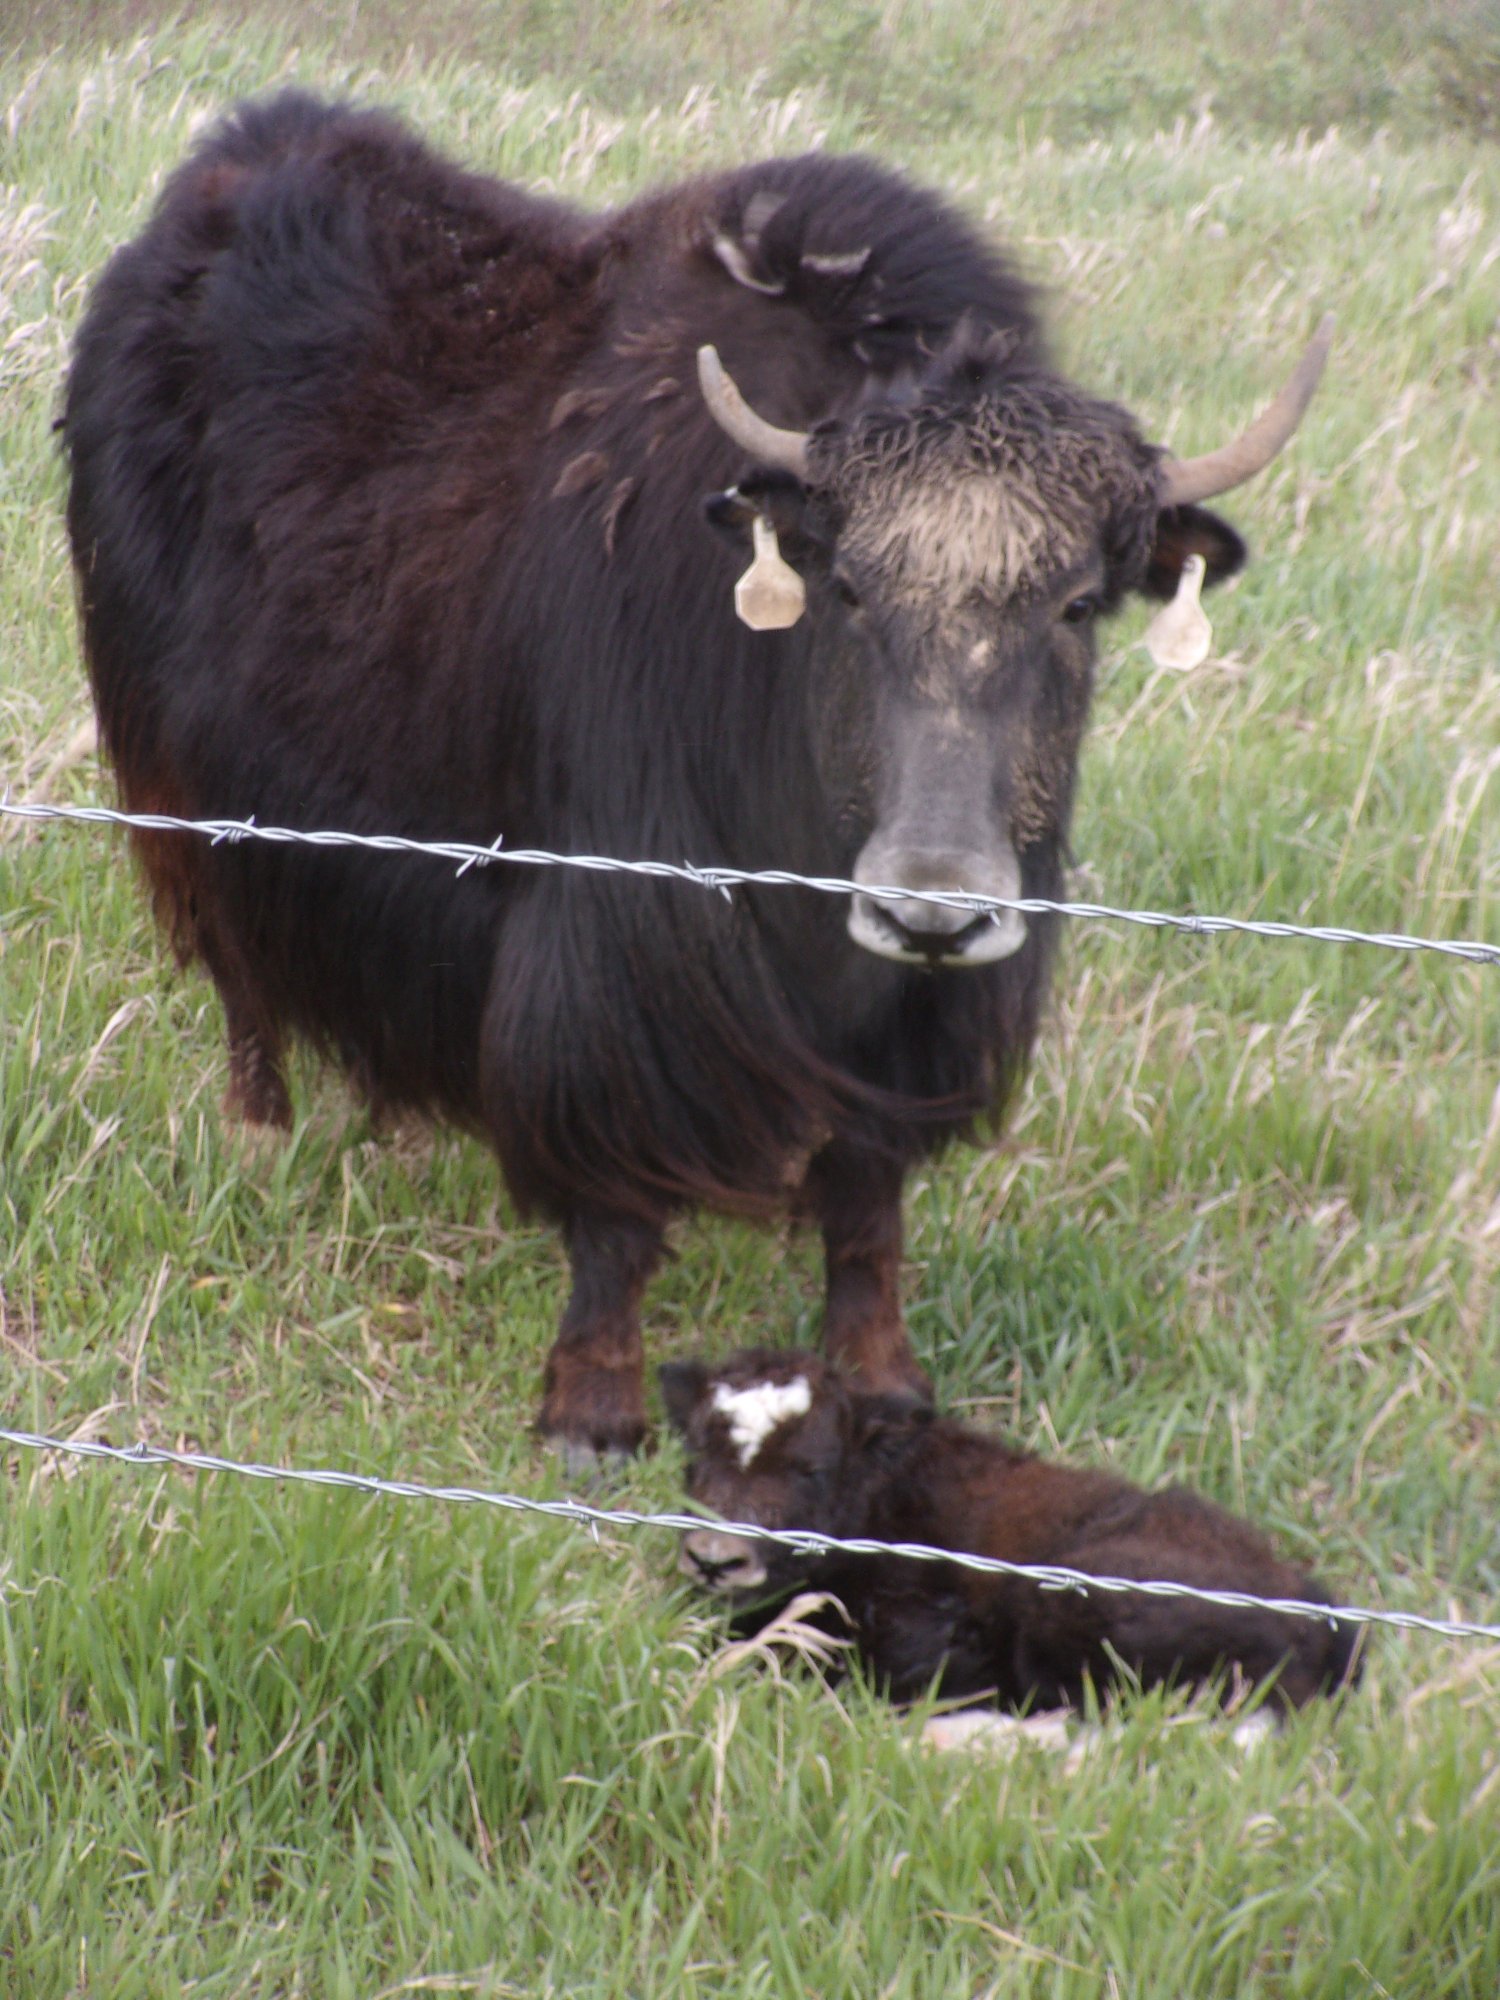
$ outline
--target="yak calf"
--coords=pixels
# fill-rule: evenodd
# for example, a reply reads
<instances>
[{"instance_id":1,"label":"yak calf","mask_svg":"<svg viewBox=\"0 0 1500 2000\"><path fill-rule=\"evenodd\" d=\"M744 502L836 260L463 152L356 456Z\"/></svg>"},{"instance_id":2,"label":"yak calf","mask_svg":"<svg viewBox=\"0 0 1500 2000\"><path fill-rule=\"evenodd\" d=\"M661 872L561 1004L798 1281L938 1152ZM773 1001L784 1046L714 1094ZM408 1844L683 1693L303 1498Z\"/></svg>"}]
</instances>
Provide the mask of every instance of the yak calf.
<instances>
[{"instance_id":1,"label":"yak calf","mask_svg":"<svg viewBox=\"0 0 1500 2000\"><path fill-rule=\"evenodd\" d=\"M713 1368L693 1362L667 1364L659 1371L670 1421L686 1440L689 1495L731 1523L923 1544L1027 1564L1061 1565L1100 1575L1162 1580L1265 1597L1331 1603L1322 1584L1280 1559L1256 1528L1181 1487L1147 1493L1111 1475L1043 1461L988 1433L891 1396L862 1393L851 1378L813 1354L753 1349ZM752 1630L798 1590L824 1591L844 1608L861 1662L889 1697L902 1702L927 1694L1016 1708L1082 1707L1087 1683L1102 1693L1128 1675L1143 1685L1199 1685L1236 1674L1256 1684L1274 1678L1273 1699L1292 1709L1355 1679L1357 1630L1346 1622L1131 1593L1052 1591L1019 1579L890 1556L811 1555L707 1524L684 1535L682 1568L696 1582L746 1610Z\"/></svg>"}]
</instances>

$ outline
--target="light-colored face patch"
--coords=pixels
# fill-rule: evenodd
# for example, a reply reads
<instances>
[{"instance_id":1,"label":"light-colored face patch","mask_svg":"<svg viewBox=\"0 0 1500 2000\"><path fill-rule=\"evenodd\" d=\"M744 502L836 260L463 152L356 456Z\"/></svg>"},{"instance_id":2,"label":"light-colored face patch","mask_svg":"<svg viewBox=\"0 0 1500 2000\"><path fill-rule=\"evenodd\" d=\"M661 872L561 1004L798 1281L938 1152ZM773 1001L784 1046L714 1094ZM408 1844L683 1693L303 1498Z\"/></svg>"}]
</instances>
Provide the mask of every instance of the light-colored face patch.
<instances>
[{"instance_id":1,"label":"light-colored face patch","mask_svg":"<svg viewBox=\"0 0 1500 2000\"><path fill-rule=\"evenodd\" d=\"M731 1442L735 1447L742 1470L749 1467L774 1431L790 1418L805 1414L811 1406L811 1391L807 1378L799 1376L786 1383L764 1383L737 1390L721 1383L715 1386L711 1406L728 1420Z\"/></svg>"},{"instance_id":2,"label":"light-colored face patch","mask_svg":"<svg viewBox=\"0 0 1500 2000\"><path fill-rule=\"evenodd\" d=\"M940 603L957 604L976 591L1003 600L1050 570L1065 569L1085 556L1091 523L1069 518L1068 510L1044 494L1027 468L1018 467L1006 478L978 471L912 480L852 512L842 541L850 556L884 580L895 599L928 597Z\"/></svg>"}]
</instances>

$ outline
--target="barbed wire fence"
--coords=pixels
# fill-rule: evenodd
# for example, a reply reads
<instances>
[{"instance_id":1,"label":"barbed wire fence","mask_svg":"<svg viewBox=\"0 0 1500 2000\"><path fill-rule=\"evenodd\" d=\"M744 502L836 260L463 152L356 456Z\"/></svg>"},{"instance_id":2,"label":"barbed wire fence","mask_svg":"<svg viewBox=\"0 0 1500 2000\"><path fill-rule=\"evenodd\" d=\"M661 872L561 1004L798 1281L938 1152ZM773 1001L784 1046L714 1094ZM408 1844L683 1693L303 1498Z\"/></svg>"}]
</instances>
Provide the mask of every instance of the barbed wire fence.
<instances>
[{"instance_id":1,"label":"barbed wire fence","mask_svg":"<svg viewBox=\"0 0 1500 2000\"><path fill-rule=\"evenodd\" d=\"M270 844L423 856L456 864L458 874L493 865L568 868L596 874L625 874L690 883L729 896L735 887L800 887L823 893L915 901L989 916L1007 911L1124 923L1202 936L1232 934L1268 939L1369 946L1402 953L1429 952L1500 968L1500 945L1480 940L1457 940L1205 914L1170 913L1041 898L1003 898L967 892L911 889L779 870L758 870L507 847L500 838L489 846L327 830L311 831L258 824L254 818L197 820L161 814L134 814L115 809L18 802L2 797L0 814L15 819L101 824L137 830L194 834L219 844L256 840Z\"/></svg>"},{"instance_id":2,"label":"barbed wire fence","mask_svg":"<svg viewBox=\"0 0 1500 2000\"><path fill-rule=\"evenodd\" d=\"M806 1530L782 1529L712 1519L720 1531L783 1546L816 1558L832 1555L881 1556L948 1565L972 1572L1031 1582L1048 1591L1093 1592L1185 1599L1224 1608L1264 1610L1320 1622L1417 1630L1448 1637L1500 1642L1500 1625L1368 1607L1322 1604L1306 1600L1270 1598L1159 1579L1128 1578L1087 1572L1061 1565L1027 1564L924 1544L829 1536ZM0 1442L23 1449L143 1467L167 1466L273 1482L350 1490L373 1496L480 1506L550 1518L594 1529L603 1527L687 1532L704 1527L709 1516L600 1507L572 1498L552 1500L468 1486L436 1486L328 1468L299 1468L244 1461L140 1443L125 1448L93 1440L66 1440L0 1427Z\"/></svg>"},{"instance_id":3,"label":"barbed wire fence","mask_svg":"<svg viewBox=\"0 0 1500 2000\"><path fill-rule=\"evenodd\" d=\"M507 847L344 832L263 826L252 819L196 820L161 814L134 814L112 808L15 801L0 796L0 815L19 820L80 823L197 836L216 844L246 841L423 856L453 864L460 875L477 866L554 867L686 882L730 898L736 888L795 886L827 894L904 898L983 915L1009 911L1125 923L1200 936L1228 934L1378 948L1405 954L1426 952L1500 968L1500 946L1481 940L1458 940L1212 915L1171 913L1039 898L1003 898L951 891L917 891L778 870L754 870ZM752 1523L717 1523L727 1532L784 1546L816 1558L836 1554L910 1559L1030 1582L1043 1589L1187 1599L1223 1608L1260 1610L1313 1620L1416 1631L1452 1639L1500 1642L1500 1624L1379 1608L1271 1598L1168 1581L1093 1574L1065 1566L1027 1564L925 1545L767 1529ZM435 1486L329 1468L277 1466L151 1445L118 1446L95 1440L63 1439L0 1426L0 1442L25 1451L142 1467L161 1466L283 1484L336 1488L393 1498L488 1507L586 1526L687 1532L704 1524L700 1515L600 1507L572 1498L552 1500L468 1486Z\"/></svg>"}]
</instances>

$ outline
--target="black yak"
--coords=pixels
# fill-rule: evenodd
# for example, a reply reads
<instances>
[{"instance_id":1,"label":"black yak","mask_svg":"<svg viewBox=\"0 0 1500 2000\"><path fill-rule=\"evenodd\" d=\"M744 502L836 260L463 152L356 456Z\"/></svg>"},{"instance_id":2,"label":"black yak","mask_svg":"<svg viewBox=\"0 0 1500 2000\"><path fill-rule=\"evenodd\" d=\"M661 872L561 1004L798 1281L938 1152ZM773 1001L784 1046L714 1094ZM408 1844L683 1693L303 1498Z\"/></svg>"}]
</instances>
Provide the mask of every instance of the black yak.
<instances>
[{"instance_id":1,"label":"black yak","mask_svg":"<svg viewBox=\"0 0 1500 2000\"><path fill-rule=\"evenodd\" d=\"M728 1523L927 1546L1113 1578L1156 1580L1319 1605L1331 1602L1322 1584L1280 1559L1256 1528L1181 1487L1147 1493L1112 1475L1040 1460L991 1434L888 1395L873 1394L813 1354L747 1350L716 1366L677 1361L659 1370L669 1418L685 1439L689 1495ZM1088 1685L1102 1695L1125 1674L1144 1685L1200 1685L1236 1674L1255 1684L1274 1676L1274 1699L1294 1708L1351 1680L1357 1665L1356 1629L1351 1623L1144 1593L1059 1589L922 1559L831 1552L815 1556L707 1523L683 1535L682 1569L695 1583L744 1608L742 1622L753 1631L798 1591L826 1592L836 1603L817 1615L840 1637L849 1628L864 1668L893 1699L908 1701L928 1693L1011 1708L1082 1707Z\"/></svg>"},{"instance_id":2,"label":"black yak","mask_svg":"<svg viewBox=\"0 0 1500 2000\"><path fill-rule=\"evenodd\" d=\"M230 1111L272 1126L290 1122L282 1053L296 1034L328 1051L377 1106L417 1107L485 1135L517 1203L562 1225L574 1284L547 1368L541 1430L576 1453L636 1447L645 1429L638 1308L673 1212L699 1202L763 1213L788 1202L821 1228L827 1255L827 1349L876 1388L926 1394L899 1307L900 1199L907 1166L1002 1107L1034 1040L1053 936L1049 920L923 904L910 890L1056 897L1099 621L1132 589L1170 595L1190 553L1217 579L1243 561L1238 535L1197 502L1253 472L1289 434L1321 366L1324 338L1247 436L1197 461L1169 462L1121 410L1077 389L1050 367L1027 285L947 204L867 160L813 156L718 172L595 217L449 165L389 117L289 94L236 110L170 179L146 228L100 275L77 338L63 417L83 633L104 745L135 810L857 877L849 903L802 888L711 894L696 886L494 865L459 875L430 861L138 834L135 845L174 948L208 968L227 1017ZM778 536L806 614L780 630L747 630L732 597L752 534Z\"/></svg>"}]
</instances>

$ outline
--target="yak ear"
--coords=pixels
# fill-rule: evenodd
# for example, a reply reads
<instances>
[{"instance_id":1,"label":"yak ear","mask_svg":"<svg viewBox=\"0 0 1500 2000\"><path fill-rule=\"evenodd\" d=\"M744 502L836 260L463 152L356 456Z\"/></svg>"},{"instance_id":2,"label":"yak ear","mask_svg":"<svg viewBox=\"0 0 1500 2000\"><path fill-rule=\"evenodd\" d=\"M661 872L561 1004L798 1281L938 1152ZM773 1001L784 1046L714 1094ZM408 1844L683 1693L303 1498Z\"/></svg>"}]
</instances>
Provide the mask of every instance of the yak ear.
<instances>
[{"instance_id":1,"label":"yak ear","mask_svg":"<svg viewBox=\"0 0 1500 2000\"><path fill-rule=\"evenodd\" d=\"M1237 573L1247 560L1247 546L1235 529L1220 516L1193 503L1159 511L1147 569L1141 589L1148 596L1169 601L1175 595L1185 562L1194 554L1202 556L1205 564L1204 585L1211 586Z\"/></svg>"},{"instance_id":2,"label":"yak ear","mask_svg":"<svg viewBox=\"0 0 1500 2000\"><path fill-rule=\"evenodd\" d=\"M708 1371L702 1363L690 1360L661 1363L657 1372L667 1417L673 1429L680 1433L684 1432L707 1387Z\"/></svg>"},{"instance_id":3,"label":"yak ear","mask_svg":"<svg viewBox=\"0 0 1500 2000\"><path fill-rule=\"evenodd\" d=\"M897 1456L915 1432L924 1428L932 1421L935 1413L931 1404L920 1401L909 1395L893 1393L862 1393L855 1389L851 1395L854 1447L864 1458L876 1461Z\"/></svg>"},{"instance_id":4,"label":"yak ear","mask_svg":"<svg viewBox=\"0 0 1500 2000\"><path fill-rule=\"evenodd\" d=\"M704 511L710 524L736 541L748 542L755 518L768 520L782 542L793 545L805 543L806 489L792 473L774 470L756 470L746 475L737 485L706 497Z\"/></svg>"}]
</instances>

